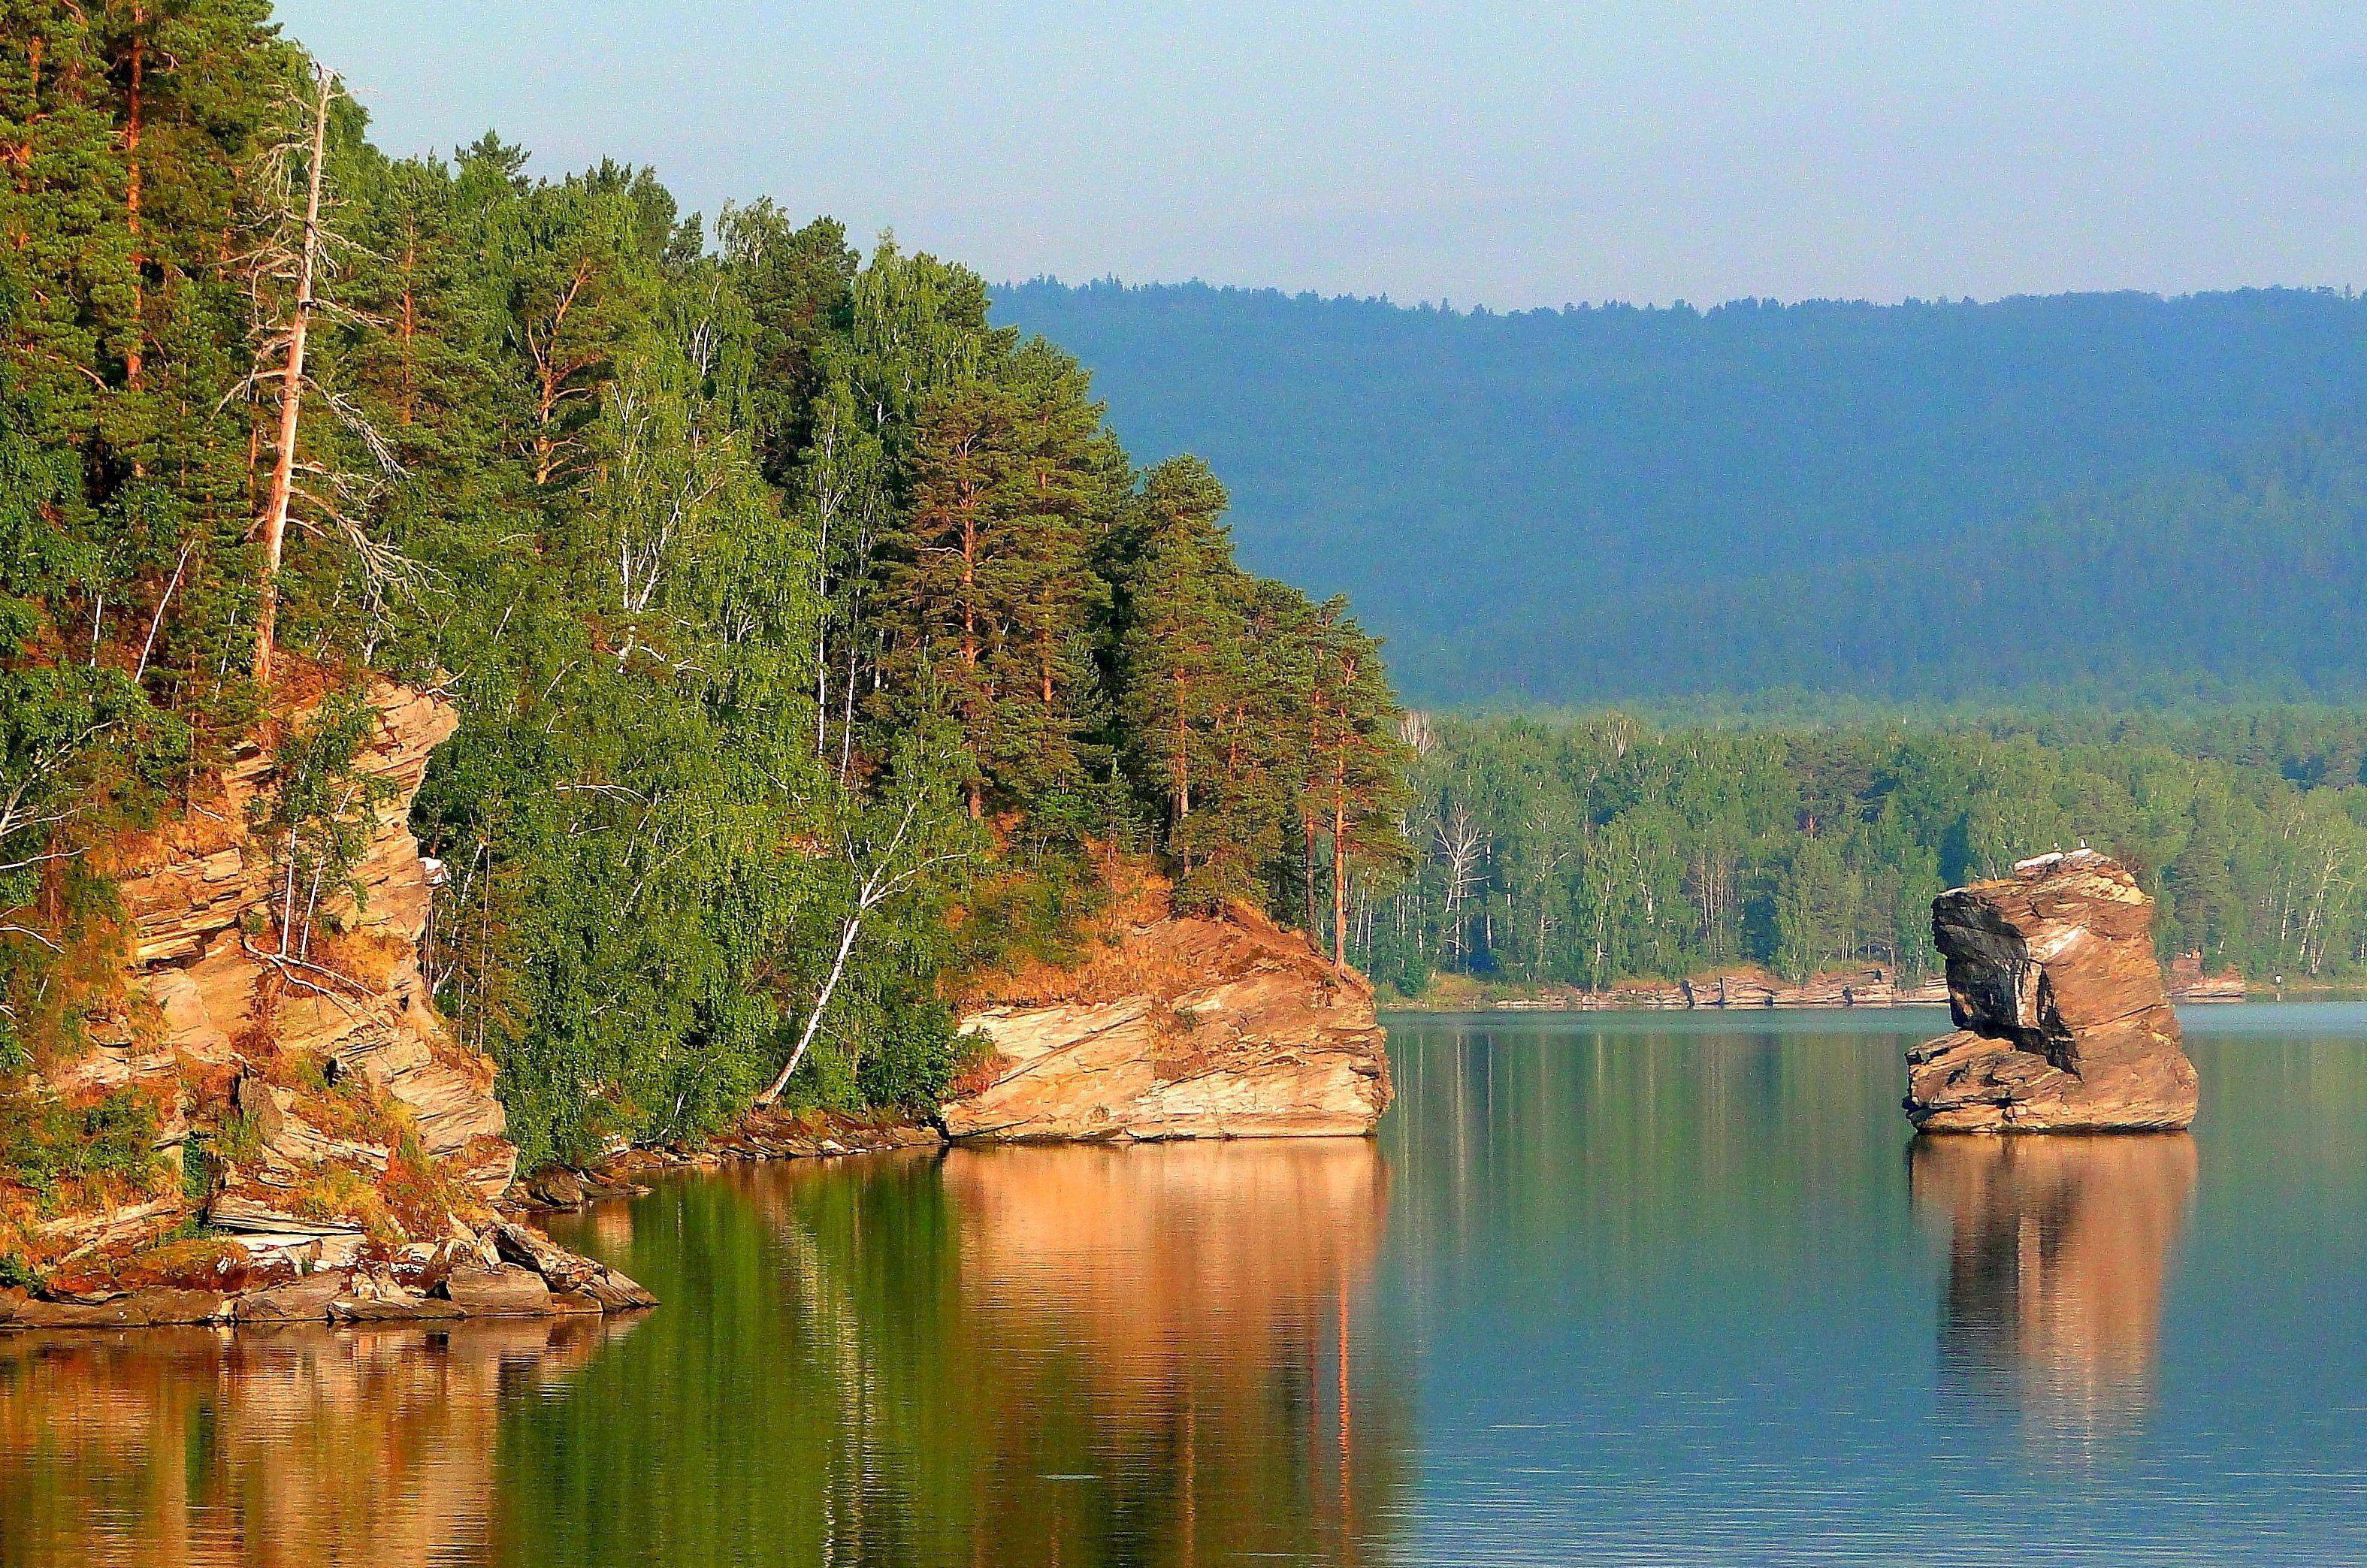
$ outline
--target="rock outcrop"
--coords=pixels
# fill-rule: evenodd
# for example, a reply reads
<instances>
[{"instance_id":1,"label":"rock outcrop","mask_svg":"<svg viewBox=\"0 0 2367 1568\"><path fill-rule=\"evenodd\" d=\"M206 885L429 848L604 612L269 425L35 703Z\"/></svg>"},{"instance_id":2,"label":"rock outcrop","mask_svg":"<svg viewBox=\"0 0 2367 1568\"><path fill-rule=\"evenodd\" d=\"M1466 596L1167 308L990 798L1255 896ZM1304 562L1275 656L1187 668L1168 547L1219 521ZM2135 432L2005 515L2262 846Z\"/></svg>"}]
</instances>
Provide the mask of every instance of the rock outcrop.
<instances>
[{"instance_id":1,"label":"rock outcrop","mask_svg":"<svg viewBox=\"0 0 2367 1568\"><path fill-rule=\"evenodd\" d=\"M1929 1132L2100 1132L2184 1129L2197 1112L2198 1080L2167 997L2150 934L2152 904L2127 870L2106 857L2085 849L2020 863L2008 876L1952 890L1934 901L1934 938L1945 962L1954 1032L1912 1051L1906 1110L1919 1129Z\"/></svg>"},{"instance_id":2,"label":"rock outcrop","mask_svg":"<svg viewBox=\"0 0 2367 1568\"><path fill-rule=\"evenodd\" d=\"M318 941L290 955L269 921L271 864L258 845L251 806L269 798L274 760L257 742L238 750L164 827L109 847L129 945L119 1003L97 1018L89 1051L35 1079L26 1092L80 1104L110 1093L144 1096L158 1112L155 1173L144 1192L21 1224L12 1249L41 1282L33 1292L0 1293L0 1326L28 1327L296 1319L355 1321L526 1313L599 1312L651 1303L637 1284L494 1213L488 1202L510 1186L516 1168L489 1059L456 1042L434 1010L418 954L430 901L429 873L405 821L431 751L457 725L450 706L416 691L374 681L367 693L372 728L353 766L373 812L345 891L321 901ZM277 721L293 728L318 710L318 697L287 704Z\"/></svg>"},{"instance_id":3,"label":"rock outcrop","mask_svg":"<svg viewBox=\"0 0 2367 1568\"><path fill-rule=\"evenodd\" d=\"M991 1055L941 1115L949 1137L1018 1140L1131 1140L1369 1134L1392 1098L1388 1064L1369 985L1354 972L1331 964L1303 936L1281 930L1255 910L1238 905L1220 918L1176 914L1164 881L1134 870L1115 874L1122 883L1076 964L1000 976L978 987L961 1028L983 1036Z\"/></svg>"}]
</instances>

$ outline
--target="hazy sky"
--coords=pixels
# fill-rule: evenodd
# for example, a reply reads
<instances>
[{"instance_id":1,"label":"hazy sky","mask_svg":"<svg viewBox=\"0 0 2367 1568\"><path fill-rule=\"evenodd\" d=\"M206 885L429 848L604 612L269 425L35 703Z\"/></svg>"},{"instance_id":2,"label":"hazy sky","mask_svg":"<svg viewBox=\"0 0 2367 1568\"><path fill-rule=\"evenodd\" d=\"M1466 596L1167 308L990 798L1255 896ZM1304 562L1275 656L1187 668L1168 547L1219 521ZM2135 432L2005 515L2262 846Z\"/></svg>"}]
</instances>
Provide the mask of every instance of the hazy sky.
<instances>
[{"instance_id":1,"label":"hazy sky","mask_svg":"<svg viewBox=\"0 0 2367 1568\"><path fill-rule=\"evenodd\" d=\"M1688 4L1688 0L1506 0L1496 5L1203 0L1198 4L770 4L753 0L280 0L289 28L351 77L390 150L447 149L491 126L536 151L536 170L553 175L604 154L652 164L689 207L760 194L971 262L991 278L1185 278L1509 306L1593 299L1949 296L2130 287L2171 292L2266 283L2367 285L2367 6L2300 0Z\"/></svg>"}]
</instances>

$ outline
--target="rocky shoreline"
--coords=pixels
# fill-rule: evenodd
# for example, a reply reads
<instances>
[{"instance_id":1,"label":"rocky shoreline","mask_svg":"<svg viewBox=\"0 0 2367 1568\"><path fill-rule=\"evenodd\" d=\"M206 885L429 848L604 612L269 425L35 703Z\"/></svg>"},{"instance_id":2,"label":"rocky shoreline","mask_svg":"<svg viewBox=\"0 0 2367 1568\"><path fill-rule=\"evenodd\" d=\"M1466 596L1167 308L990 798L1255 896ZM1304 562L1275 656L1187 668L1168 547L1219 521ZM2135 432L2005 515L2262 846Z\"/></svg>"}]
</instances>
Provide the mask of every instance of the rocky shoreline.
<instances>
[{"instance_id":1,"label":"rocky shoreline","mask_svg":"<svg viewBox=\"0 0 2367 1568\"><path fill-rule=\"evenodd\" d=\"M1783 982L1758 971L1741 971L1659 984L1626 986L1600 990L1557 987L1511 994L1478 991L1467 997L1448 993L1380 1004L1382 1012L1595 1011L1937 1007L1949 1005L1950 994L1944 975L1903 983L1876 966L1820 975L1802 983ZM2232 972L2206 975L2199 955L2184 954L2172 960L2164 977L2169 999L2189 1004L2245 1001L2248 994L2244 977Z\"/></svg>"},{"instance_id":2,"label":"rocky shoreline","mask_svg":"<svg viewBox=\"0 0 2367 1568\"><path fill-rule=\"evenodd\" d=\"M122 968L93 1012L88 1047L32 1077L15 1107L112 1108L154 1134L139 1170L50 1198L0 1184L0 1331L194 1324L366 1323L626 1312L655 1303L635 1280L557 1245L525 1216L647 1191L640 1179L662 1170L943 1145L950 1140L1070 1142L1370 1134L1392 1092L1370 986L1251 908L1182 915L1165 881L1138 863L1113 863L1109 897L1069 964L981 976L961 1005L960 1028L982 1039L981 1055L934 1114L900 1119L753 1111L722 1133L659 1147L621 1148L589 1167L519 1173L489 1058L456 1039L435 1010L418 957L436 874L405 824L430 753L456 727L455 710L433 694L373 681L371 736L356 765L379 798L349 895L329 900L300 948L274 924L273 865L253 826L274 787L272 757L253 740L194 789L186 813L109 850L124 915ZM273 720L283 732L309 723L324 700L318 691L285 701Z\"/></svg>"},{"instance_id":3,"label":"rocky shoreline","mask_svg":"<svg viewBox=\"0 0 2367 1568\"><path fill-rule=\"evenodd\" d=\"M945 1146L948 1141L941 1128L923 1121L895 1121L810 1113L752 1111L730 1129L703 1139L661 1145L627 1147L584 1167L549 1166L520 1178L509 1198L519 1209L532 1213L574 1213L595 1202L648 1195L644 1179L677 1170L710 1169L739 1163L839 1157Z\"/></svg>"},{"instance_id":4,"label":"rocky shoreline","mask_svg":"<svg viewBox=\"0 0 2367 1568\"><path fill-rule=\"evenodd\" d=\"M432 876L405 822L432 750L456 728L456 711L433 695L376 680L365 692L372 724L355 769L379 799L349 881L297 943L268 917L275 865L255 826L274 788L272 755L252 739L193 789L187 812L107 849L121 907L122 967L90 1006L85 1048L34 1076L6 1110L18 1115L48 1104L153 1131L142 1172L120 1171L44 1201L24 1189L0 1187L0 1331L184 1324L411 1321L620 1312L653 1304L654 1297L623 1274L568 1250L502 1207L517 1167L489 1058L455 1039L433 1009L418 958ZM273 723L292 731L322 711L321 682L295 680Z\"/></svg>"}]
</instances>

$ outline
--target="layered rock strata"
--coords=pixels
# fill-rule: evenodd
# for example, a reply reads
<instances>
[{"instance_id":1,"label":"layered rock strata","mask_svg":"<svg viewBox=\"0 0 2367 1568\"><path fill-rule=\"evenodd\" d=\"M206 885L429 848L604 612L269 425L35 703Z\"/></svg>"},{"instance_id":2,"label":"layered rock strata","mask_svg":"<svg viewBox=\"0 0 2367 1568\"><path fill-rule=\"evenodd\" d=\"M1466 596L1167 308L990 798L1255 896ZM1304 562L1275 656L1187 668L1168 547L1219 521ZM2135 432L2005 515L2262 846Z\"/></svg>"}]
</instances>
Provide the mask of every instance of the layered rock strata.
<instances>
[{"instance_id":1,"label":"layered rock strata","mask_svg":"<svg viewBox=\"0 0 2367 1568\"><path fill-rule=\"evenodd\" d=\"M156 1179L133 1200L41 1220L21 1239L39 1286L0 1293L0 1325L17 1328L233 1321L370 1320L619 1310L652 1301L635 1282L495 1213L489 1201L510 1187L516 1165L489 1060L455 1040L434 1011L417 950L430 908L429 872L404 821L432 750L456 728L451 707L417 691L375 681L367 693L374 725L354 767L379 802L350 878L357 891L323 901L319 945L292 957L260 918L272 872L255 842L249 808L271 790L272 757L257 743L242 750L162 829L113 846L109 859L129 929L122 1001L96 1021L89 1052L30 1084L28 1092L78 1102L124 1090L146 1096L158 1111ZM299 727L317 710L317 700L289 704L277 722Z\"/></svg>"},{"instance_id":2,"label":"layered rock strata","mask_svg":"<svg viewBox=\"0 0 2367 1568\"><path fill-rule=\"evenodd\" d=\"M1359 975L1329 963L1302 935L1283 931L1252 908L1238 905L1220 917L1177 914L1164 881L1136 872L1118 890L1076 964L1001 977L981 987L960 1026L984 1038L989 1058L942 1112L943 1129L953 1139L1119 1140L1369 1134L1392 1097L1387 1061L1369 986Z\"/></svg>"},{"instance_id":3,"label":"layered rock strata","mask_svg":"<svg viewBox=\"0 0 2367 1568\"><path fill-rule=\"evenodd\" d=\"M2125 867L2085 849L2021 863L2005 877L1951 890L1934 902L1934 939L1945 962L1954 1032L1911 1051L1906 1111L1919 1129L1931 1132L2093 1132L2181 1129L2192 1122L2199 1084L2169 1000L2151 939L2152 903Z\"/></svg>"}]
</instances>

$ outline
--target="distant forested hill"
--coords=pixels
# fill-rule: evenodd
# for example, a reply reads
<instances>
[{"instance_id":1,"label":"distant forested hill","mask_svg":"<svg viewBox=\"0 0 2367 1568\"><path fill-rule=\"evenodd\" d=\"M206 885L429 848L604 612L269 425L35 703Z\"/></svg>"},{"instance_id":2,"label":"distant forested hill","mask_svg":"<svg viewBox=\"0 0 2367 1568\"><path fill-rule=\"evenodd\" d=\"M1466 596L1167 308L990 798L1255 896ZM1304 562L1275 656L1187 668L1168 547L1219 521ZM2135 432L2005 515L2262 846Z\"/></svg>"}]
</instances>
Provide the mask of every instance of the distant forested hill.
<instances>
[{"instance_id":1,"label":"distant forested hill","mask_svg":"<svg viewBox=\"0 0 2367 1568\"><path fill-rule=\"evenodd\" d=\"M1852 695L1878 699L2356 697L2367 694L2367 301L2291 289L2163 299L2130 294L2019 299L1990 304L1732 304L1706 311L1608 307L1501 315L1209 288L1033 284L1001 290L997 319L1048 335L1093 366L1116 429L1145 452L1201 451L1228 477L1244 558L1316 592L1346 592L1389 641L1392 670L1419 701L1583 705L1703 694Z\"/></svg>"}]
</instances>

